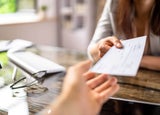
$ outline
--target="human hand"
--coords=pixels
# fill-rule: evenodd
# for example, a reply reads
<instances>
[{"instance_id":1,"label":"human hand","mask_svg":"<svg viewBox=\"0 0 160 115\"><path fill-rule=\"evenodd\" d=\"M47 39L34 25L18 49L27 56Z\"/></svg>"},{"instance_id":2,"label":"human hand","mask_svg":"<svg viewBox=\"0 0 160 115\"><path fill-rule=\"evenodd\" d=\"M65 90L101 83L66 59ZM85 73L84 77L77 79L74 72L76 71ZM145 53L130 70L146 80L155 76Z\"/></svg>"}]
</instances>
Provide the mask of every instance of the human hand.
<instances>
[{"instance_id":1,"label":"human hand","mask_svg":"<svg viewBox=\"0 0 160 115\"><path fill-rule=\"evenodd\" d=\"M112 37L107 37L103 39L102 39L97 43L98 55L100 59L112 46L114 46L118 48L122 48L123 47L121 42L120 41L117 37L111 36Z\"/></svg>"},{"instance_id":2,"label":"human hand","mask_svg":"<svg viewBox=\"0 0 160 115\"><path fill-rule=\"evenodd\" d=\"M105 74L102 74L96 77L95 78L95 73L89 72L88 71L91 65L91 62L89 61L85 61L69 68L65 77L61 95L59 97L53 104L50 108L53 110L50 114L51 115L52 113L58 115L66 115L64 114L73 115L97 115L99 112L104 102L111 96L116 93L119 88L119 86L117 83L117 79L113 77L111 77Z\"/></svg>"}]
</instances>

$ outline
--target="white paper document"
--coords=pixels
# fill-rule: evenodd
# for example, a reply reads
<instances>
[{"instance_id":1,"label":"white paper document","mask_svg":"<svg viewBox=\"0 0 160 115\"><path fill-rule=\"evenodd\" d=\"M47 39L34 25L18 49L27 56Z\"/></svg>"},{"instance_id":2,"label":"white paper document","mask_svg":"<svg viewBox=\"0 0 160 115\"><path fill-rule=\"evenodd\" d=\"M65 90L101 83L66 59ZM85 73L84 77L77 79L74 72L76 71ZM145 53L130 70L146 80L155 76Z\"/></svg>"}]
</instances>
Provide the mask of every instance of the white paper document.
<instances>
[{"instance_id":1,"label":"white paper document","mask_svg":"<svg viewBox=\"0 0 160 115\"><path fill-rule=\"evenodd\" d=\"M146 40L146 36L141 36L143 37L132 38L134 39L123 40L122 43L123 44L123 48L119 49L114 46L94 65L91 69L92 72L100 73L104 73L112 75L125 76L136 76L143 54L145 46Z\"/></svg>"},{"instance_id":2,"label":"white paper document","mask_svg":"<svg viewBox=\"0 0 160 115\"><path fill-rule=\"evenodd\" d=\"M5 111L8 112L8 115L29 115L29 112L27 100L27 95L23 88L15 89L13 91L10 87L10 85L6 86L0 89L0 109Z\"/></svg>"},{"instance_id":3,"label":"white paper document","mask_svg":"<svg viewBox=\"0 0 160 115\"><path fill-rule=\"evenodd\" d=\"M0 52L9 51L7 50L14 49L22 49L33 46L34 44L31 42L26 40L20 39L15 39L13 40L1 40L0 43Z\"/></svg>"}]
</instances>

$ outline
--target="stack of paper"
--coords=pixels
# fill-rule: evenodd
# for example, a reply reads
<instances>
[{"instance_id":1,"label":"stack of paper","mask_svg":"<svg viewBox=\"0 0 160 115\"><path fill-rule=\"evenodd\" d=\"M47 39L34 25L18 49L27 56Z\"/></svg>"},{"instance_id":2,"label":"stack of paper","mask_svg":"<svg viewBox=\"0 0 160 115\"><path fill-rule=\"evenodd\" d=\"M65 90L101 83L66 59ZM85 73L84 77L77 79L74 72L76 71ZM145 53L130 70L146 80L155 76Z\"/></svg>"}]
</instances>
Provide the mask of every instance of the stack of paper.
<instances>
[{"instance_id":1,"label":"stack of paper","mask_svg":"<svg viewBox=\"0 0 160 115\"><path fill-rule=\"evenodd\" d=\"M0 52L7 51L11 49L21 49L29 47L30 47L34 44L32 42L20 39L17 39L13 40L8 40L0 41Z\"/></svg>"}]
</instances>

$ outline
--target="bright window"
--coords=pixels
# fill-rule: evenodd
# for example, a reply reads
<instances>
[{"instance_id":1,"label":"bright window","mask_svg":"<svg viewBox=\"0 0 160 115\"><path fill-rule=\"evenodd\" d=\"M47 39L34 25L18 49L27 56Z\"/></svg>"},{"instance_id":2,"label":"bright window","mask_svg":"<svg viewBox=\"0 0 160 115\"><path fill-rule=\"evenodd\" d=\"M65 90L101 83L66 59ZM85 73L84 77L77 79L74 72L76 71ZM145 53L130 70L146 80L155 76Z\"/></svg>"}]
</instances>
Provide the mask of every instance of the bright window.
<instances>
[{"instance_id":1,"label":"bright window","mask_svg":"<svg viewBox=\"0 0 160 115\"><path fill-rule=\"evenodd\" d=\"M0 0L0 13L2 14L9 13L16 12L16 0Z\"/></svg>"},{"instance_id":2,"label":"bright window","mask_svg":"<svg viewBox=\"0 0 160 115\"><path fill-rule=\"evenodd\" d=\"M25 23L35 22L39 21L40 18L39 17L37 14L38 10L37 3L38 0L0 0L0 25L12 24L16 24Z\"/></svg>"},{"instance_id":3,"label":"bright window","mask_svg":"<svg viewBox=\"0 0 160 115\"><path fill-rule=\"evenodd\" d=\"M19 12L36 12L37 10L37 0L0 0L0 14L14 13Z\"/></svg>"}]
</instances>

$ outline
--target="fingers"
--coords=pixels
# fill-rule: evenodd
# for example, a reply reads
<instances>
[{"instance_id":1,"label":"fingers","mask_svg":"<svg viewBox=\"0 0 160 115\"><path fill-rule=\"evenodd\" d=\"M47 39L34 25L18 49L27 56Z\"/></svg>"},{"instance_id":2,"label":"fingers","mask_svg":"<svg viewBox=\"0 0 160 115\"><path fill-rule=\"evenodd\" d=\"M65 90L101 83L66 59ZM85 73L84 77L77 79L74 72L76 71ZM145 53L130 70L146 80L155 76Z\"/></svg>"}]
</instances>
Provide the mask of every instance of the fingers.
<instances>
[{"instance_id":1,"label":"fingers","mask_svg":"<svg viewBox=\"0 0 160 115\"><path fill-rule=\"evenodd\" d=\"M100 93L112 86L116 84L117 83L117 79L113 77L110 77L109 79L104 82L104 83L97 87L95 89L96 92Z\"/></svg>"},{"instance_id":2,"label":"fingers","mask_svg":"<svg viewBox=\"0 0 160 115\"><path fill-rule=\"evenodd\" d=\"M105 44L107 43L105 43L99 47L99 52L100 50L99 55L101 57L114 45L109 45L109 43Z\"/></svg>"},{"instance_id":3,"label":"fingers","mask_svg":"<svg viewBox=\"0 0 160 115\"><path fill-rule=\"evenodd\" d=\"M117 37L113 36L111 37L106 38L109 39L107 40L111 42L111 45L112 43L115 47L119 48L122 48L123 46L121 42Z\"/></svg>"},{"instance_id":4,"label":"fingers","mask_svg":"<svg viewBox=\"0 0 160 115\"><path fill-rule=\"evenodd\" d=\"M90 80L89 80L86 82L89 88L93 89L104 83L105 81L109 79L109 76L105 74L102 74L98 76L94 78L93 78Z\"/></svg>"},{"instance_id":5,"label":"fingers","mask_svg":"<svg viewBox=\"0 0 160 115\"><path fill-rule=\"evenodd\" d=\"M87 61L83 61L79 63L72 67L76 69L74 70L78 70L81 74L83 74L88 71L91 66L92 62L89 60L85 60Z\"/></svg>"},{"instance_id":6,"label":"fingers","mask_svg":"<svg viewBox=\"0 0 160 115\"><path fill-rule=\"evenodd\" d=\"M81 76L88 71L91 66L91 61L89 60L85 60L87 61L83 61L77 64L72 66L68 69L67 74L71 74L72 77L74 73L75 74L79 76Z\"/></svg>"},{"instance_id":7,"label":"fingers","mask_svg":"<svg viewBox=\"0 0 160 115\"><path fill-rule=\"evenodd\" d=\"M89 72L84 73L83 76L85 77L86 81L87 81L94 78L96 74L93 72L87 71Z\"/></svg>"},{"instance_id":8,"label":"fingers","mask_svg":"<svg viewBox=\"0 0 160 115\"><path fill-rule=\"evenodd\" d=\"M85 82L85 79L83 75L85 73L88 71L91 65L91 61L87 60L88 61L84 61L79 63L75 65L70 67L67 71L67 73L64 80L64 85L69 85L67 86L72 85L76 86L81 85L82 82Z\"/></svg>"},{"instance_id":9,"label":"fingers","mask_svg":"<svg viewBox=\"0 0 160 115\"><path fill-rule=\"evenodd\" d=\"M100 58L101 57L113 46L117 47L118 48L122 48L123 46L121 42L117 37L113 36L112 37L108 37L101 40L100 40L98 44L98 48L100 52L99 53Z\"/></svg>"},{"instance_id":10,"label":"fingers","mask_svg":"<svg viewBox=\"0 0 160 115\"><path fill-rule=\"evenodd\" d=\"M109 98L110 97L114 95L119 89L119 85L117 83L117 79L114 77L109 78L111 79L107 79L109 80L105 82L93 90L100 94L100 98L101 102L102 103L106 102Z\"/></svg>"},{"instance_id":11,"label":"fingers","mask_svg":"<svg viewBox=\"0 0 160 115\"><path fill-rule=\"evenodd\" d=\"M101 102L103 103L107 101L109 98L110 97L114 95L119 89L119 85L117 84L115 84L111 86L102 92L101 92L100 96L102 100Z\"/></svg>"},{"instance_id":12,"label":"fingers","mask_svg":"<svg viewBox=\"0 0 160 115\"><path fill-rule=\"evenodd\" d=\"M119 85L117 83L117 79L114 77L110 77L109 75L102 74L101 76L100 74L97 78L93 78L95 79L88 81L90 82L87 82L88 87L93 89L93 91L99 94L98 99L99 97L98 101L99 99L101 104L102 102L102 104L108 100L109 98L110 97L114 95L119 89Z\"/></svg>"}]
</instances>

